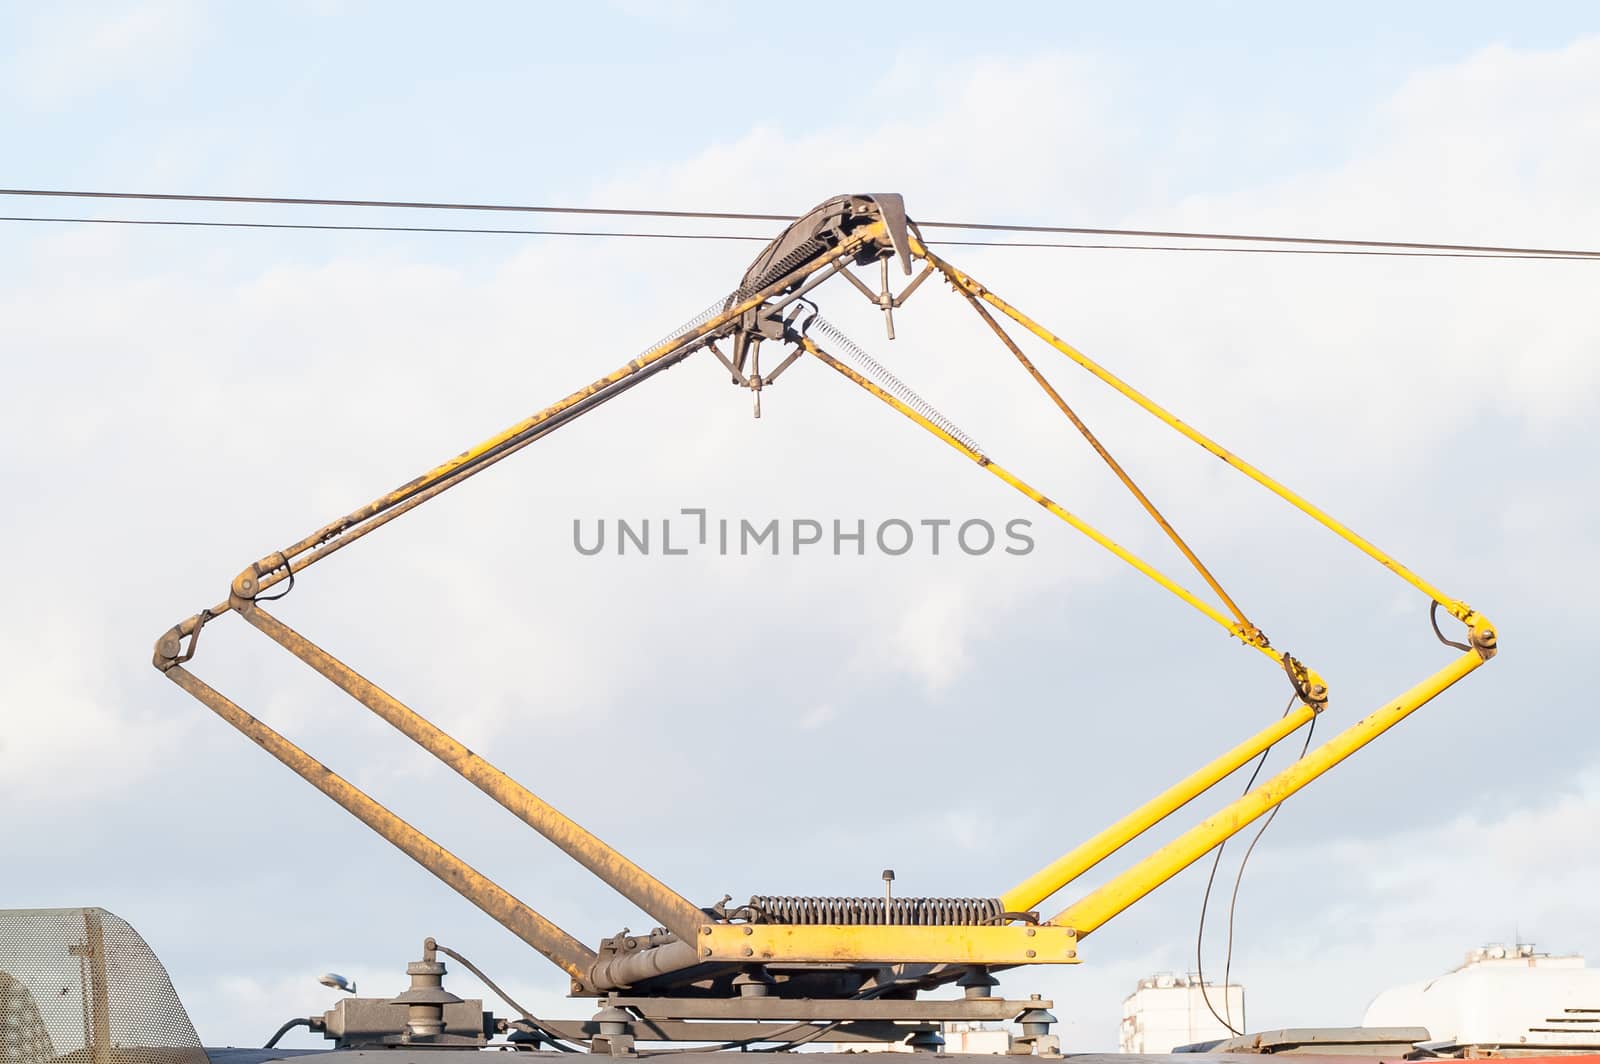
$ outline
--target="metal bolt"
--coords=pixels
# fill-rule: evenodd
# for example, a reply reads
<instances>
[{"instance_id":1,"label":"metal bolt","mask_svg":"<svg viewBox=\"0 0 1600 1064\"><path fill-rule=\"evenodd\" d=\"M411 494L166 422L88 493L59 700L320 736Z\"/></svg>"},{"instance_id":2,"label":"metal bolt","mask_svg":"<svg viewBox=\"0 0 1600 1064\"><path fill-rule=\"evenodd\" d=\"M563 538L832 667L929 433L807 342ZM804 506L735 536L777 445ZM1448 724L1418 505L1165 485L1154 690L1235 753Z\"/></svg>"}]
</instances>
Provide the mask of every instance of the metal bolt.
<instances>
[{"instance_id":1,"label":"metal bolt","mask_svg":"<svg viewBox=\"0 0 1600 1064\"><path fill-rule=\"evenodd\" d=\"M708 957L712 956L712 949L708 947L702 949L702 955Z\"/></svg>"},{"instance_id":2,"label":"metal bolt","mask_svg":"<svg viewBox=\"0 0 1600 1064\"><path fill-rule=\"evenodd\" d=\"M1036 934L1036 929L1031 927L1030 927L1025 930L1025 935L1028 937L1034 937Z\"/></svg>"},{"instance_id":3,"label":"metal bolt","mask_svg":"<svg viewBox=\"0 0 1600 1064\"><path fill-rule=\"evenodd\" d=\"M1071 958L1077 958L1077 951L1074 949L1070 949L1066 951L1066 957Z\"/></svg>"},{"instance_id":4,"label":"metal bolt","mask_svg":"<svg viewBox=\"0 0 1600 1064\"><path fill-rule=\"evenodd\" d=\"M1031 949L1025 951L1025 956L1031 959L1036 956L1036 951Z\"/></svg>"},{"instance_id":5,"label":"metal bolt","mask_svg":"<svg viewBox=\"0 0 1600 1064\"><path fill-rule=\"evenodd\" d=\"M712 927L708 925L703 925L701 929L702 935L709 936L713 933Z\"/></svg>"},{"instance_id":6,"label":"metal bolt","mask_svg":"<svg viewBox=\"0 0 1600 1064\"><path fill-rule=\"evenodd\" d=\"M743 929L743 933L747 936L753 935L753 927L746 925Z\"/></svg>"},{"instance_id":7,"label":"metal bolt","mask_svg":"<svg viewBox=\"0 0 1600 1064\"><path fill-rule=\"evenodd\" d=\"M748 957L754 954L753 948L749 947L745 947L742 951L743 955Z\"/></svg>"}]
</instances>

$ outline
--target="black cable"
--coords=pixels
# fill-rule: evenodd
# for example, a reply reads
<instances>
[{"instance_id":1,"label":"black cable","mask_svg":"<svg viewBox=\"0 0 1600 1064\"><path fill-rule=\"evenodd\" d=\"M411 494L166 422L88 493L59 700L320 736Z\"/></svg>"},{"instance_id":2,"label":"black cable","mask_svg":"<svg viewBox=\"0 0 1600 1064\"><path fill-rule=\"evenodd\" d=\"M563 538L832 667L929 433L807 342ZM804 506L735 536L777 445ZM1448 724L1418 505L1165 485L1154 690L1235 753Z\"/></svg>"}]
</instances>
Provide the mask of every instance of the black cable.
<instances>
[{"instance_id":1,"label":"black cable","mask_svg":"<svg viewBox=\"0 0 1600 1064\"><path fill-rule=\"evenodd\" d=\"M282 566L286 572L289 584L280 591L272 595L258 595L253 601L257 603L275 601L283 598L292 591L295 584L296 574L287 554L280 551L279 555L283 562Z\"/></svg>"},{"instance_id":2,"label":"black cable","mask_svg":"<svg viewBox=\"0 0 1600 1064\"><path fill-rule=\"evenodd\" d=\"M1043 233L1088 236L1134 237L1156 239L1210 240L1313 245L1360 248L1382 248L1462 252L1487 252L1507 254L1560 255L1590 258L1600 257L1600 251L1408 241L1403 241L1184 231L977 223L937 222L917 221L922 228L947 228L988 231Z\"/></svg>"},{"instance_id":3,"label":"black cable","mask_svg":"<svg viewBox=\"0 0 1600 1064\"><path fill-rule=\"evenodd\" d=\"M771 242L768 236L744 234L716 234L640 231L564 230L497 228L204 221L195 220L102 218L62 216L0 216L0 222L27 222L233 229L367 232L608 238L702 241ZM945 246L1187 252L1196 253L1319 255L1374 257L1409 257L1540 261L1597 261L1600 256L1586 253L1522 253L1349 250L1326 248L1267 248L1091 243L929 240L929 246Z\"/></svg>"},{"instance_id":4,"label":"black cable","mask_svg":"<svg viewBox=\"0 0 1600 1064\"><path fill-rule=\"evenodd\" d=\"M462 234L491 234L543 236L602 237L679 240L771 242L768 236L725 234L688 234L657 232L633 232L476 228L290 223L263 223L204 221L161 219L140 219L22 216L0 216L0 222L43 222L210 228L388 232Z\"/></svg>"},{"instance_id":5,"label":"black cable","mask_svg":"<svg viewBox=\"0 0 1600 1064\"><path fill-rule=\"evenodd\" d=\"M1231 964L1233 948L1236 905L1244 871L1257 844L1282 807L1283 802L1279 802L1271 811L1251 841L1239 865L1229 904L1228 931L1225 958L1224 988L1225 992L1224 1009L1231 1021L1231 1009L1225 993L1231 977ZM1301 759L1306 755L1315 730L1318 716L1312 716L1300 755Z\"/></svg>"},{"instance_id":6,"label":"black cable","mask_svg":"<svg viewBox=\"0 0 1600 1064\"><path fill-rule=\"evenodd\" d=\"M309 1028L311 1024L310 1018L296 1018L286 1022L281 1026L277 1030L265 1044L262 1049L274 1049L282 1037L295 1028L303 1026Z\"/></svg>"},{"instance_id":7,"label":"black cable","mask_svg":"<svg viewBox=\"0 0 1600 1064\"><path fill-rule=\"evenodd\" d=\"M22 189L0 189L0 195L65 198L260 204L272 205L461 210L605 216L754 221L793 221L798 216L789 214L620 208L583 208L562 206L289 197ZM1206 232L949 221L918 221L920 227L983 231L1225 241L1461 252L1486 252L1544 257L1600 258L1600 251L1422 242Z\"/></svg>"},{"instance_id":8,"label":"black cable","mask_svg":"<svg viewBox=\"0 0 1600 1064\"><path fill-rule=\"evenodd\" d=\"M514 1000L480 969L464 956L450 948L434 942L435 949L460 963L504 1003L517 1013L552 1045L561 1052L574 1053L582 1051L565 1044L558 1034ZM587 1049L588 1043L581 1040L571 1040Z\"/></svg>"},{"instance_id":9,"label":"black cable","mask_svg":"<svg viewBox=\"0 0 1600 1064\"><path fill-rule=\"evenodd\" d=\"M1437 613L1440 604L1436 600L1431 602L1430 611L1430 620L1433 630L1439 641L1449 647L1465 652L1474 649L1467 644L1449 639L1445 636L1440 628L1437 618Z\"/></svg>"},{"instance_id":10,"label":"black cable","mask_svg":"<svg viewBox=\"0 0 1600 1064\"><path fill-rule=\"evenodd\" d=\"M1203 935L1215 878L1227 840L1217 846L1204 891L1196 938L1196 974L1199 980L1202 998L1213 1017L1235 1036L1243 1033L1217 1012L1209 997L1203 971ZM1244 863L1281 806L1275 806L1251 843L1241 864L1233 895L1235 902L1243 871ZM1263 751L1241 793L1248 794L1254 786L1275 744ZM1227 973L1231 968L1233 925L1233 906L1230 902L1229 929L1224 989L1224 1008L1231 1013L1227 1001ZM1317 715L1313 715L1300 756L1304 757L1314 733ZM1288 702L1281 716L1287 716L1301 696L1298 692Z\"/></svg>"},{"instance_id":11,"label":"black cable","mask_svg":"<svg viewBox=\"0 0 1600 1064\"><path fill-rule=\"evenodd\" d=\"M1341 249L1326 247L1291 248L1287 247L1212 247L1188 245L1147 245L1099 243L927 240L928 246L949 246L1070 249L1273 254L1324 255L1375 257L1415 257L1472 259L1576 261L1600 261L1600 253L1576 252L1523 252L1507 253L1488 251L1426 251Z\"/></svg>"},{"instance_id":12,"label":"black cable","mask_svg":"<svg viewBox=\"0 0 1600 1064\"><path fill-rule=\"evenodd\" d=\"M794 221L795 215L653 209L585 208L471 203L255 196L18 189L0 189L0 195L69 198L255 204L275 205L458 210L608 216L757 221Z\"/></svg>"}]
</instances>

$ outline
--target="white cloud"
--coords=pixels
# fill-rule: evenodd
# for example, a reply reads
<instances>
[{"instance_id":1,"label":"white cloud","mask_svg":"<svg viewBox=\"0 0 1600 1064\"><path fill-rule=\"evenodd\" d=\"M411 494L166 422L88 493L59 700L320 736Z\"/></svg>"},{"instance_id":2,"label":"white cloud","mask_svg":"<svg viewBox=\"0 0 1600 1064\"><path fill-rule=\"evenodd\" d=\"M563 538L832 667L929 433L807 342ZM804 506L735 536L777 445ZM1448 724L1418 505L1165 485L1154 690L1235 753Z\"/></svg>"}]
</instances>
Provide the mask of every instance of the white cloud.
<instances>
[{"instance_id":1,"label":"white cloud","mask_svg":"<svg viewBox=\"0 0 1600 1064\"><path fill-rule=\"evenodd\" d=\"M203 9L190 0L144 0L134 5L69 5L41 8L33 22L32 33L9 73L14 92L35 108L54 108L69 104L117 84L138 94L153 84L169 83L199 37L204 20Z\"/></svg>"},{"instance_id":2,"label":"white cloud","mask_svg":"<svg viewBox=\"0 0 1600 1064\"><path fill-rule=\"evenodd\" d=\"M837 718L837 710L830 704L822 703L805 712L797 722L797 727L804 731L814 731L825 727Z\"/></svg>"}]
</instances>

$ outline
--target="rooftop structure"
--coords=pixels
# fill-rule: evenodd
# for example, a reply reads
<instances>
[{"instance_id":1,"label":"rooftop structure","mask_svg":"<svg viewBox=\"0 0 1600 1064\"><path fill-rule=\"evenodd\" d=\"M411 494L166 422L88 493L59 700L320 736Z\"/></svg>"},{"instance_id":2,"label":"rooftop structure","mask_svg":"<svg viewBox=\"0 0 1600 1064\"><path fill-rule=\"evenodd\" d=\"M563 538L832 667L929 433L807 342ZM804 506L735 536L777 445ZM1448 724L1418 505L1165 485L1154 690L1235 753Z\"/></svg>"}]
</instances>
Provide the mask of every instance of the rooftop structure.
<instances>
[{"instance_id":1,"label":"rooftop structure","mask_svg":"<svg viewBox=\"0 0 1600 1064\"><path fill-rule=\"evenodd\" d=\"M1170 1053L1177 1047L1227 1038L1232 1032L1211 1010L1230 1020L1235 1029L1245 1030L1244 988L1236 983L1224 986L1208 981L1203 986L1198 976L1165 972L1141 979L1135 991L1124 1000L1119 1049L1128 1053Z\"/></svg>"}]
</instances>

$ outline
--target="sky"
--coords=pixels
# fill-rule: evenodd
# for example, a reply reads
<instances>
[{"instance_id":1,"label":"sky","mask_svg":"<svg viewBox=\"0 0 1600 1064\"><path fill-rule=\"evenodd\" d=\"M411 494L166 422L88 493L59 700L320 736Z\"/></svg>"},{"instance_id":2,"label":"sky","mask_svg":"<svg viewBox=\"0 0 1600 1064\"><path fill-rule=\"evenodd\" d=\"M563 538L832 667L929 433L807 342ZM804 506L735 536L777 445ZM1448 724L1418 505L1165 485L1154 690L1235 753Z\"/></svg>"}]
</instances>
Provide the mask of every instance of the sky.
<instances>
[{"instance_id":1,"label":"sky","mask_svg":"<svg viewBox=\"0 0 1600 1064\"><path fill-rule=\"evenodd\" d=\"M796 213L840 191L901 191L913 217L1600 248L1600 26L1586 4L1350 4L1327 16L1270 4L809 6L778 16L736 3L481 4L445 19L435 5L320 2L261 7L151 2L0 9L0 151L6 187L624 206ZM715 364L698 356L309 572L277 612L698 903L730 894L876 894L888 866L901 894L994 895L1281 712L1284 678L1173 598L812 363L767 391L760 420ZM428 934L467 954L539 1013L588 1015L545 962L153 672L148 648L172 622L218 600L243 566L619 365L736 285L756 245L490 236L177 229L6 222L0 223L0 478L8 607L0 618L0 907L102 905L132 922L160 954L207 1044L258 1045L282 1020L332 1005L314 977L331 968L387 995ZM1492 664L1287 804L1252 858L1240 894L1232 962L1255 1028L1353 1024L1382 988L1442 972L1490 940L1600 955L1591 885L1600 870L1600 752L1581 668L1599 578L1592 422L1600 389L1591 264L949 247L947 257L1163 403L1292 486L1497 623L1503 650ZM1037 346L1029 351L1269 634L1328 678L1333 697L1316 735L1330 736L1449 660L1428 627L1426 599ZM412 746L230 618L208 627L195 671L586 941L651 922ZM898 315L892 344L873 310L842 284L819 293L824 312L1001 461L1176 576L1183 564L1054 411L946 289L929 284ZM1029 553L616 556L574 550L573 523L671 518L687 507L738 521L1031 520ZM1203 873L1190 870L1086 940L1082 966L1008 973L1002 990L1051 996L1067 1050L1114 1048L1121 1000L1145 974L1192 969ZM526 217L5 199L5 214L519 227ZM1207 971L1221 970L1225 919L1208 923ZM1155 847L1206 808L1198 805L1139 845ZM1099 883L1142 849L1086 876Z\"/></svg>"}]
</instances>

